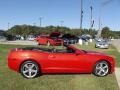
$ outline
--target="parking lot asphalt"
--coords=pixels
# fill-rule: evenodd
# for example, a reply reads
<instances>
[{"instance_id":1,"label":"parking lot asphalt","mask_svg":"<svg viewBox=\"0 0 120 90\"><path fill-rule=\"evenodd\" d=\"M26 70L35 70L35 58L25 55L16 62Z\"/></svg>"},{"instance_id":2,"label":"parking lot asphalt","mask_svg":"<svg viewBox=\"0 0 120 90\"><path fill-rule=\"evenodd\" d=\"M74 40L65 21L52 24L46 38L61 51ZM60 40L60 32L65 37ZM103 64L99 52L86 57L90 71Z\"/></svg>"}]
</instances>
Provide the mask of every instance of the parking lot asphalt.
<instances>
[{"instance_id":1,"label":"parking lot asphalt","mask_svg":"<svg viewBox=\"0 0 120 90\"><path fill-rule=\"evenodd\" d=\"M115 69L115 73L118 84L120 90L120 68L116 67ZM115 39L117 40L114 40L111 42L116 48L120 53L120 39Z\"/></svg>"},{"instance_id":2,"label":"parking lot asphalt","mask_svg":"<svg viewBox=\"0 0 120 90\"><path fill-rule=\"evenodd\" d=\"M111 43L116 47L119 52L120 52L120 39L116 39L111 42Z\"/></svg>"}]
</instances>

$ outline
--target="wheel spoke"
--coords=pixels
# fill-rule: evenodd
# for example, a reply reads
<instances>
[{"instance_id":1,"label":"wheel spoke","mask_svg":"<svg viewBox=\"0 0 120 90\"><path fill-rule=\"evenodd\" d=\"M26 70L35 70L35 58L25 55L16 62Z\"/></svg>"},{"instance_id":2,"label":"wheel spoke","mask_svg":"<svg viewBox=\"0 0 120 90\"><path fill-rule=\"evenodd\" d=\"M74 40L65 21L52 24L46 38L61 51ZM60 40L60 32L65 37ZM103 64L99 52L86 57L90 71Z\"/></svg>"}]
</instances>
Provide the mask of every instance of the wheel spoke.
<instances>
[{"instance_id":1,"label":"wheel spoke","mask_svg":"<svg viewBox=\"0 0 120 90\"><path fill-rule=\"evenodd\" d=\"M33 76L32 75L32 73L30 69L29 71L29 77Z\"/></svg>"},{"instance_id":2,"label":"wheel spoke","mask_svg":"<svg viewBox=\"0 0 120 90\"><path fill-rule=\"evenodd\" d=\"M104 73L105 73L105 70L104 69L100 70Z\"/></svg>"},{"instance_id":3,"label":"wheel spoke","mask_svg":"<svg viewBox=\"0 0 120 90\"><path fill-rule=\"evenodd\" d=\"M29 68L28 64L25 64L24 67L28 69Z\"/></svg>"},{"instance_id":4,"label":"wheel spoke","mask_svg":"<svg viewBox=\"0 0 120 90\"><path fill-rule=\"evenodd\" d=\"M31 67L31 69L36 65L32 64Z\"/></svg>"},{"instance_id":5,"label":"wheel spoke","mask_svg":"<svg viewBox=\"0 0 120 90\"><path fill-rule=\"evenodd\" d=\"M106 65L103 67L101 68L105 69L109 67Z\"/></svg>"},{"instance_id":6,"label":"wheel spoke","mask_svg":"<svg viewBox=\"0 0 120 90\"><path fill-rule=\"evenodd\" d=\"M102 71L101 69L100 71L96 74L101 75Z\"/></svg>"},{"instance_id":7,"label":"wheel spoke","mask_svg":"<svg viewBox=\"0 0 120 90\"><path fill-rule=\"evenodd\" d=\"M24 75L25 74L30 71L28 70L23 71Z\"/></svg>"},{"instance_id":8,"label":"wheel spoke","mask_svg":"<svg viewBox=\"0 0 120 90\"><path fill-rule=\"evenodd\" d=\"M102 68L103 67L103 63L100 63L100 67Z\"/></svg>"},{"instance_id":9,"label":"wheel spoke","mask_svg":"<svg viewBox=\"0 0 120 90\"><path fill-rule=\"evenodd\" d=\"M38 71L36 70L31 70L31 72L36 73Z\"/></svg>"},{"instance_id":10,"label":"wheel spoke","mask_svg":"<svg viewBox=\"0 0 120 90\"><path fill-rule=\"evenodd\" d=\"M95 67L97 68L95 69L100 70L100 67L98 66Z\"/></svg>"}]
</instances>

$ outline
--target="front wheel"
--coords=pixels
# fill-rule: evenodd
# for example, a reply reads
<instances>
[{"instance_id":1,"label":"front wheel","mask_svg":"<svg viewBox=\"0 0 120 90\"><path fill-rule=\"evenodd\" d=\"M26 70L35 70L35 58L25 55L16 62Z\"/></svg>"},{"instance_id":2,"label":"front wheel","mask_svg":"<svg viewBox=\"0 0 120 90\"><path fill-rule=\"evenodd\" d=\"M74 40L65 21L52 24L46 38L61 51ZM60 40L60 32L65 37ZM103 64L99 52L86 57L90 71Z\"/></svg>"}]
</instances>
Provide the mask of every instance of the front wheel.
<instances>
[{"instance_id":1,"label":"front wheel","mask_svg":"<svg viewBox=\"0 0 120 90\"><path fill-rule=\"evenodd\" d=\"M37 77L39 74L40 73L38 64L36 62L32 61L27 61L25 62L21 65L20 72L23 76L24 77L29 79Z\"/></svg>"},{"instance_id":2,"label":"front wheel","mask_svg":"<svg viewBox=\"0 0 120 90\"><path fill-rule=\"evenodd\" d=\"M110 68L108 62L104 61L99 61L101 62L96 63L95 68L94 66L93 74L97 76L101 77L105 76L109 74Z\"/></svg>"}]
</instances>

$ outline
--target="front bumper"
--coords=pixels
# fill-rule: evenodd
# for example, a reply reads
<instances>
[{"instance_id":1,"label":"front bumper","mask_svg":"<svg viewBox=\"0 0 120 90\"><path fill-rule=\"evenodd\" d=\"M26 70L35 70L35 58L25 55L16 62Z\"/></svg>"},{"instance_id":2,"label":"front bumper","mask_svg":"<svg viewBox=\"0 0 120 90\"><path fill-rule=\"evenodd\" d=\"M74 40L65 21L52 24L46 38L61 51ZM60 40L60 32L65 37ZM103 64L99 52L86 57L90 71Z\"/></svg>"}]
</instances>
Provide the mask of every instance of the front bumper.
<instances>
[{"instance_id":1,"label":"front bumper","mask_svg":"<svg viewBox=\"0 0 120 90\"><path fill-rule=\"evenodd\" d=\"M107 45L96 45L96 48L106 49L110 47Z\"/></svg>"}]
</instances>

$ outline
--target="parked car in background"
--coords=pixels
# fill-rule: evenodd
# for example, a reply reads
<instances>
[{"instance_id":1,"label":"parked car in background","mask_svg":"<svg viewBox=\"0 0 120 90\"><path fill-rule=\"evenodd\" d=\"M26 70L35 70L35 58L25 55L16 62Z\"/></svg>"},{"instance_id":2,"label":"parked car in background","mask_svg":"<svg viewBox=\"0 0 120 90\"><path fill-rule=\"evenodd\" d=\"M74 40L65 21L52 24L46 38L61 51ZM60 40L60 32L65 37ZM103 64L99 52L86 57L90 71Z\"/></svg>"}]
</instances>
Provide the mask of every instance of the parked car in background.
<instances>
[{"instance_id":1,"label":"parked car in background","mask_svg":"<svg viewBox=\"0 0 120 90\"><path fill-rule=\"evenodd\" d=\"M78 43L79 38L77 36L69 34L64 34L64 36L63 34L61 38L63 39L63 43L68 45L69 44L74 44Z\"/></svg>"},{"instance_id":2,"label":"parked car in background","mask_svg":"<svg viewBox=\"0 0 120 90\"><path fill-rule=\"evenodd\" d=\"M14 40L24 40L24 37L20 35L15 35L14 38Z\"/></svg>"},{"instance_id":3,"label":"parked car in background","mask_svg":"<svg viewBox=\"0 0 120 90\"><path fill-rule=\"evenodd\" d=\"M28 38L27 36L26 40L33 41L35 40L35 36L33 35L28 35Z\"/></svg>"},{"instance_id":4,"label":"parked car in background","mask_svg":"<svg viewBox=\"0 0 120 90\"><path fill-rule=\"evenodd\" d=\"M87 42L91 39L91 35L87 34L83 34L80 38L85 42Z\"/></svg>"},{"instance_id":5,"label":"parked car in background","mask_svg":"<svg viewBox=\"0 0 120 90\"><path fill-rule=\"evenodd\" d=\"M95 38L95 42L98 42L105 41L103 38Z\"/></svg>"},{"instance_id":6,"label":"parked car in background","mask_svg":"<svg viewBox=\"0 0 120 90\"><path fill-rule=\"evenodd\" d=\"M108 49L109 47L109 42L105 40L99 40L101 41L96 41L95 44L95 48L99 48Z\"/></svg>"},{"instance_id":7,"label":"parked car in background","mask_svg":"<svg viewBox=\"0 0 120 90\"><path fill-rule=\"evenodd\" d=\"M8 39L4 36L0 36L0 41L6 41Z\"/></svg>"},{"instance_id":8,"label":"parked car in background","mask_svg":"<svg viewBox=\"0 0 120 90\"><path fill-rule=\"evenodd\" d=\"M111 43L111 39L103 38L105 39L101 38L95 38L94 40L96 41L94 42L99 41L104 41L109 43L110 45Z\"/></svg>"},{"instance_id":9,"label":"parked car in background","mask_svg":"<svg viewBox=\"0 0 120 90\"><path fill-rule=\"evenodd\" d=\"M52 45L62 45L63 43L63 39L60 38L61 33L59 32L53 32L49 35L42 35L38 36L35 40L37 41L39 45L49 45L47 46Z\"/></svg>"}]
</instances>

